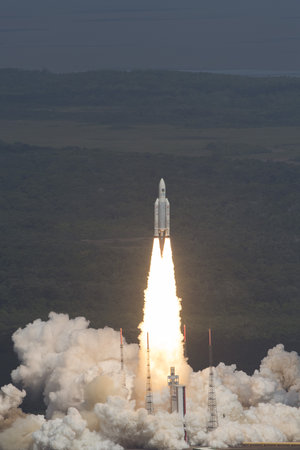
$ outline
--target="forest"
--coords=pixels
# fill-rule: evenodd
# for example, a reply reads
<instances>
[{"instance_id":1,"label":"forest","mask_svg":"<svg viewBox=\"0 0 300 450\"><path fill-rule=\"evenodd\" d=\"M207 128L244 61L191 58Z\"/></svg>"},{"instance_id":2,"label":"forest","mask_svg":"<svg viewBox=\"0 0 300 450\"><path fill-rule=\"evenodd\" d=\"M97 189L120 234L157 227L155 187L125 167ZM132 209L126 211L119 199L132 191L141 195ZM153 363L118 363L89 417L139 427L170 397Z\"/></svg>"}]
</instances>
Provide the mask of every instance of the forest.
<instances>
[{"instance_id":1,"label":"forest","mask_svg":"<svg viewBox=\"0 0 300 450\"><path fill-rule=\"evenodd\" d=\"M231 142L232 128L249 127L249 134L261 127L271 130L286 126L297 129L300 113L299 103L300 79L255 79L220 75L171 72L92 72L73 74L53 74L45 71L29 72L10 69L0 71L0 180L1 186L0 325L1 353L6 363L1 376L2 383L8 380L10 371L16 364L10 342L12 332L37 318L46 319L50 311L63 312L73 317L83 315L96 327L122 327L128 342L136 341L143 308L143 291L146 286L152 244L153 222L153 207L159 179L164 177L171 206L171 235L178 294L182 301L182 317L188 332L187 350L193 368L199 369L207 366L207 328L214 328L215 362L237 363L239 368L253 372L270 346L282 342L287 349L299 351L300 297L300 175L298 141L291 160L278 159L274 142L268 146ZM96 127L111 126L110 135L120 135L118 147L110 148L108 141L95 147L35 145L20 139L17 131L21 121L38 130L39 124L59 120L73 122L78 127L91 122ZM179 126L188 128L181 150L164 152L163 142L152 151L136 152L121 136L126 127L139 127L142 123L148 126L148 133L158 124L176 132ZM225 146L218 140L199 153L185 154L189 134L202 127L216 137L219 127L230 129ZM4 139L7 120L16 131L13 141ZM143 146L143 133L138 142Z\"/></svg>"},{"instance_id":2,"label":"forest","mask_svg":"<svg viewBox=\"0 0 300 450\"><path fill-rule=\"evenodd\" d=\"M256 78L205 73L195 73L168 71L101 71L77 73L57 74L46 71L28 71L13 69L1 69L0 74L0 119L21 119L36 118L40 120L53 119L107 124L111 125L164 124L182 125L188 127L298 126L300 118L299 102L300 98L300 78Z\"/></svg>"}]
</instances>

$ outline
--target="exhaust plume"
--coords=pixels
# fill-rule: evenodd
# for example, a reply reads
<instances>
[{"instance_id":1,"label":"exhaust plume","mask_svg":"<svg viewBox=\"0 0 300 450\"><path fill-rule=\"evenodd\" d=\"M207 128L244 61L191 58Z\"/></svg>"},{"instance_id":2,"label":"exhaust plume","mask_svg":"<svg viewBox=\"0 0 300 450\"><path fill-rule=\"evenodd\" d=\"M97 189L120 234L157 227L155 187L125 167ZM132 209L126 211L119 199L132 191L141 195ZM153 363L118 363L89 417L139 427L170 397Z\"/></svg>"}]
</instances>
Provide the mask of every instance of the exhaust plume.
<instances>
[{"instance_id":1,"label":"exhaust plume","mask_svg":"<svg viewBox=\"0 0 300 450\"><path fill-rule=\"evenodd\" d=\"M162 256L160 251L159 238L154 238L147 288L145 291L144 308L144 316L143 321L139 326L141 332L139 337L140 345L140 375L145 374L147 342L147 332L150 336L151 360L151 369L155 376L152 381L154 391L158 390L166 386L166 377L169 372L170 366L175 366L177 371L181 374L181 382L186 382L190 369L184 356L183 336L181 332L181 319L180 315L181 307L181 301L177 296L173 259L170 239L166 237Z\"/></svg>"}]
</instances>

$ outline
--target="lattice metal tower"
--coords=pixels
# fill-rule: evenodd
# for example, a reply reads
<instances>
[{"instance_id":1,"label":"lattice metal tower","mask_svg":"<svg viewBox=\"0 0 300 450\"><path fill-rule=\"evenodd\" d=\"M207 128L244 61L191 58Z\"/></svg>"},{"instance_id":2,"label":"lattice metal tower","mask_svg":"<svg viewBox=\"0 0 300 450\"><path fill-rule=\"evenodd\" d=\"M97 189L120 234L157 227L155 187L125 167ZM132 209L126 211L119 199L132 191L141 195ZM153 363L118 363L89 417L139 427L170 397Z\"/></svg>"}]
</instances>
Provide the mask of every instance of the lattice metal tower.
<instances>
[{"instance_id":1,"label":"lattice metal tower","mask_svg":"<svg viewBox=\"0 0 300 450\"><path fill-rule=\"evenodd\" d=\"M183 343L184 347L184 357L187 358L186 342L186 326L184 323L184 345Z\"/></svg>"},{"instance_id":2,"label":"lattice metal tower","mask_svg":"<svg viewBox=\"0 0 300 450\"><path fill-rule=\"evenodd\" d=\"M126 378L124 368L124 358L123 343L123 339L122 328L120 328L120 351L121 367L122 385L125 389L126 387Z\"/></svg>"},{"instance_id":3,"label":"lattice metal tower","mask_svg":"<svg viewBox=\"0 0 300 450\"><path fill-rule=\"evenodd\" d=\"M149 334L147 331L147 373L146 392L145 406L148 413L148 414L152 414L154 413L153 402L153 398L151 384L151 379L150 362L150 358L149 339Z\"/></svg>"},{"instance_id":4,"label":"lattice metal tower","mask_svg":"<svg viewBox=\"0 0 300 450\"><path fill-rule=\"evenodd\" d=\"M208 400L208 413L207 432L212 431L218 427L218 419L217 406L215 389L214 385L213 362L212 352L212 348L211 329L209 329L209 377Z\"/></svg>"}]
</instances>

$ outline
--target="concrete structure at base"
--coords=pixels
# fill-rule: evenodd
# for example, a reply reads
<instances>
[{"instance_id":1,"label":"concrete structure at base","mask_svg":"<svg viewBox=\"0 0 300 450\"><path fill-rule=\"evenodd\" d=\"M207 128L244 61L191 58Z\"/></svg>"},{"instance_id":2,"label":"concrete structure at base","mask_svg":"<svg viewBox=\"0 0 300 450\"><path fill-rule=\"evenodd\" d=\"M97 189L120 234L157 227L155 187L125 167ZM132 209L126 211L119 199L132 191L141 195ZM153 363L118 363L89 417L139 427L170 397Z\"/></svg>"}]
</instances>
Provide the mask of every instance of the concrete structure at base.
<instances>
[{"instance_id":1,"label":"concrete structure at base","mask_svg":"<svg viewBox=\"0 0 300 450\"><path fill-rule=\"evenodd\" d=\"M184 385L177 385L176 387L177 407L177 411L181 417L183 419L184 419L186 412L186 389Z\"/></svg>"}]
</instances>

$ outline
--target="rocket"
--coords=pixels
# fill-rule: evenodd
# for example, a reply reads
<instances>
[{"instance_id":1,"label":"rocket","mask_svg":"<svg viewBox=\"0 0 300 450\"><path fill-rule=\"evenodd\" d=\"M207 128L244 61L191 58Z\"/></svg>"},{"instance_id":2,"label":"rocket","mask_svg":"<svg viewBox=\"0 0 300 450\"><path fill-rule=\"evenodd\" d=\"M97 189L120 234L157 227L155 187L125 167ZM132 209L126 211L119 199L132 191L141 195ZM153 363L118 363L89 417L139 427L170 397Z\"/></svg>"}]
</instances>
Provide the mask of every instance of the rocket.
<instances>
[{"instance_id":1,"label":"rocket","mask_svg":"<svg viewBox=\"0 0 300 450\"><path fill-rule=\"evenodd\" d=\"M154 207L154 237L158 237L159 239L161 255L163 254L163 250L164 246L165 238L170 236L170 205L168 200L166 197L166 188L165 183L162 178L159 183L158 196L155 202Z\"/></svg>"}]
</instances>

